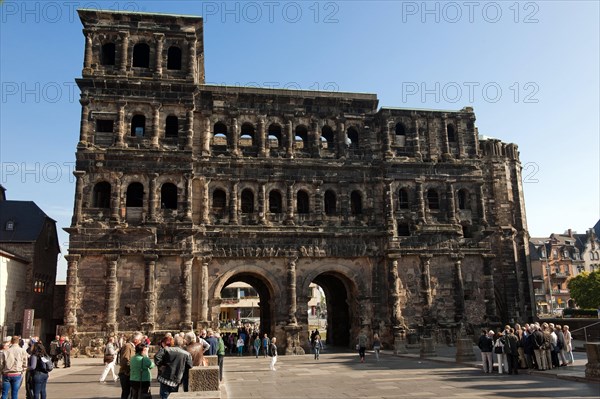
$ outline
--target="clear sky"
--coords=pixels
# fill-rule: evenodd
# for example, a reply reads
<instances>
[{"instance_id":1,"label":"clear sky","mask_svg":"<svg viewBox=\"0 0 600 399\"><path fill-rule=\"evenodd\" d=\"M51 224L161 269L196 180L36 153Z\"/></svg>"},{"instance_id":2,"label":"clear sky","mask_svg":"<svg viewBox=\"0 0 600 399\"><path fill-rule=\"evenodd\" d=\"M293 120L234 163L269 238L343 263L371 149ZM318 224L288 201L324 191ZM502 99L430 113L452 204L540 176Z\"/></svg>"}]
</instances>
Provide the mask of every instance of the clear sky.
<instances>
[{"instance_id":1,"label":"clear sky","mask_svg":"<svg viewBox=\"0 0 600 399\"><path fill-rule=\"evenodd\" d=\"M79 92L73 80L81 75L85 40L75 8L85 8L204 15L206 83L300 89L376 93L382 106L456 110L468 105L474 107L480 134L518 144L523 170L525 200L530 235L543 238L570 228L582 233L600 218L600 175L599 32L600 11L598 1L460 1L456 2L418 1L122 1L0 1L0 147L1 183L7 190L7 199L35 201L58 225L63 256L68 252L68 235L61 230L70 225L75 187L73 173L80 118ZM58 279L66 278L66 263L60 258Z\"/></svg>"}]
</instances>

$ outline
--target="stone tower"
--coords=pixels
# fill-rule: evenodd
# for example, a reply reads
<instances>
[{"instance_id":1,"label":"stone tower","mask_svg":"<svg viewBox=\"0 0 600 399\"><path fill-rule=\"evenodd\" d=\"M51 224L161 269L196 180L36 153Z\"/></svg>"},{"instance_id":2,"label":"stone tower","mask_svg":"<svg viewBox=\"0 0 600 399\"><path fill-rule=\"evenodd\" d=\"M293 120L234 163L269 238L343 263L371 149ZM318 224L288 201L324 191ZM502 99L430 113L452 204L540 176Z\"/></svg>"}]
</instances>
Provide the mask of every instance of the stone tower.
<instances>
[{"instance_id":1,"label":"stone tower","mask_svg":"<svg viewBox=\"0 0 600 399\"><path fill-rule=\"evenodd\" d=\"M380 108L376 95L215 86L204 84L202 18L176 15L79 10L86 38L84 70L77 82L81 90L81 137L77 149L75 209L70 232L65 325L84 339L104 334L142 329L150 334L219 324L222 287L239 280L250 284L259 292L261 330L278 337L287 353L301 353L309 335L307 305L310 282L320 285L326 294L328 319L327 343L349 347L358 332L377 333L390 345L408 329L450 340L462 329L533 318L529 268L527 262L528 240L517 146L494 140L479 141L473 110L445 111Z\"/></svg>"}]
</instances>

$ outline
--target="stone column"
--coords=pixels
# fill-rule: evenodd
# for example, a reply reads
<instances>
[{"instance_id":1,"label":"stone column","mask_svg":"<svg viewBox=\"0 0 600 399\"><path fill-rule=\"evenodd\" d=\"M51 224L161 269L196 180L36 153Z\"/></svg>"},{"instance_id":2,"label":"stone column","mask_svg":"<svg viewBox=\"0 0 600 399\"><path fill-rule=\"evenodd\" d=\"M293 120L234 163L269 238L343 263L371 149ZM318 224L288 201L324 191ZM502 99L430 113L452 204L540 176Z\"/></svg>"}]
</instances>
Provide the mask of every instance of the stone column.
<instances>
[{"instance_id":1,"label":"stone column","mask_svg":"<svg viewBox=\"0 0 600 399\"><path fill-rule=\"evenodd\" d=\"M117 293L117 267L119 256L117 255L104 255L107 262L106 283L106 309L107 313L106 320L106 331L110 333L115 333L118 331L117 316L117 310L119 301Z\"/></svg>"},{"instance_id":2,"label":"stone column","mask_svg":"<svg viewBox=\"0 0 600 399\"><path fill-rule=\"evenodd\" d=\"M92 33L89 29L84 29L83 32L85 36L85 41L84 62L84 66L82 74L84 75L92 75L92 67L91 69L93 58L93 40Z\"/></svg>"},{"instance_id":3,"label":"stone column","mask_svg":"<svg viewBox=\"0 0 600 399\"><path fill-rule=\"evenodd\" d=\"M458 117L456 122L455 131L456 138L458 149L458 153L457 158L461 159L465 157L464 138L464 134L462 130L462 123L461 125L462 118Z\"/></svg>"},{"instance_id":4,"label":"stone column","mask_svg":"<svg viewBox=\"0 0 600 399\"><path fill-rule=\"evenodd\" d=\"M84 148L88 146L90 137L89 132L90 121L89 120L90 105L90 101L88 97L83 97L83 95L79 101L82 107L81 111L80 134L80 140L77 146L79 148Z\"/></svg>"},{"instance_id":5,"label":"stone column","mask_svg":"<svg viewBox=\"0 0 600 399\"><path fill-rule=\"evenodd\" d=\"M160 122L160 115L161 103L152 103L153 111L152 129L151 144L152 148L158 148L159 144L159 139L161 135Z\"/></svg>"},{"instance_id":6,"label":"stone column","mask_svg":"<svg viewBox=\"0 0 600 399\"><path fill-rule=\"evenodd\" d=\"M394 208L394 193L392 183L391 181L385 181L386 204L386 214L388 234L394 241L397 237L397 231Z\"/></svg>"},{"instance_id":7,"label":"stone column","mask_svg":"<svg viewBox=\"0 0 600 399\"><path fill-rule=\"evenodd\" d=\"M287 204L286 217L285 224L288 225L295 225L294 218L294 183L292 182L287 184L287 189L286 200Z\"/></svg>"},{"instance_id":8,"label":"stone column","mask_svg":"<svg viewBox=\"0 0 600 399\"><path fill-rule=\"evenodd\" d=\"M420 223L424 223L426 222L425 215L425 205L423 189L423 181L420 179L416 179L416 186L417 204L418 208L417 215L419 224Z\"/></svg>"},{"instance_id":9,"label":"stone column","mask_svg":"<svg viewBox=\"0 0 600 399\"><path fill-rule=\"evenodd\" d=\"M337 152L337 156L338 158L345 157L347 154L346 137L345 128L345 124L341 121L337 123L336 142Z\"/></svg>"},{"instance_id":10,"label":"stone column","mask_svg":"<svg viewBox=\"0 0 600 399\"><path fill-rule=\"evenodd\" d=\"M193 177L194 177L193 173L184 173L185 183L185 195L184 200L185 202L184 221L192 223L192 198L193 194L192 185Z\"/></svg>"},{"instance_id":11,"label":"stone column","mask_svg":"<svg viewBox=\"0 0 600 399\"><path fill-rule=\"evenodd\" d=\"M322 181L315 182L316 189L315 187L314 202L313 206L315 218L317 223L321 223L324 217L323 194L321 187L323 183ZM313 213L311 210L311 214Z\"/></svg>"},{"instance_id":12,"label":"stone column","mask_svg":"<svg viewBox=\"0 0 600 399\"><path fill-rule=\"evenodd\" d=\"M239 144L240 132L238 124L237 118L233 118L232 120L231 127L231 132L230 143L229 143L231 150L232 155L237 157L241 155L241 153L239 149Z\"/></svg>"},{"instance_id":13,"label":"stone column","mask_svg":"<svg viewBox=\"0 0 600 399\"><path fill-rule=\"evenodd\" d=\"M117 133L115 144L118 147L124 147L125 145L124 138L126 133L125 131L126 127L125 114L125 108L126 102L118 102L119 110L118 110Z\"/></svg>"},{"instance_id":14,"label":"stone column","mask_svg":"<svg viewBox=\"0 0 600 399\"><path fill-rule=\"evenodd\" d=\"M182 312L181 317L183 321L179 324L182 331L190 331L193 329L192 322L192 274L193 254L181 254L182 261L181 288Z\"/></svg>"},{"instance_id":15,"label":"stone column","mask_svg":"<svg viewBox=\"0 0 600 399\"><path fill-rule=\"evenodd\" d=\"M451 257L454 261L454 265L455 285L456 289L455 294L455 304L456 302L455 311L455 321L460 322L464 319L465 305L465 301L464 297L465 293L463 276L462 271L462 262L463 256L459 254L456 254Z\"/></svg>"},{"instance_id":16,"label":"stone column","mask_svg":"<svg viewBox=\"0 0 600 399\"><path fill-rule=\"evenodd\" d=\"M448 221L452 224L457 224L455 198L453 181L447 181L447 191L446 193L447 197L448 211L447 215L448 217Z\"/></svg>"},{"instance_id":17,"label":"stone column","mask_svg":"<svg viewBox=\"0 0 600 399\"><path fill-rule=\"evenodd\" d=\"M483 183L479 184L477 196L479 212L481 224L486 227L488 224L486 216L485 201L483 185Z\"/></svg>"},{"instance_id":18,"label":"stone column","mask_svg":"<svg viewBox=\"0 0 600 399\"><path fill-rule=\"evenodd\" d=\"M267 157L267 147L268 139L266 129L265 118L261 116L258 120L258 129L257 133L259 154L259 157Z\"/></svg>"},{"instance_id":19,"label":"stone column","mask_svg":"<svg viewBox=\"0 0 600 399\"><path fill-rule=\"evenodd\" d=\"M296 289L296 266L297 258L289 258L287 267L288 285L288 299L289 303L288 310L288 325L297 325L296 310L297 312L296 296L297 298Z\"/></svg>"},{"instance_id":20,"label":"stone column","mask_svg":"<svg viewBox=\"0 0 600 399\"><path fill-rule=\"evenodd\" d=\"M437 133L434 128L434 121L429 116L426 121L427 125L427 139L428 143L429 155L428 159L436 161L438 158L439 151L437 147L438 143L437 142Z\"/></svg>"},{"instance_id":21,"label":"stone column","mask_svg":"<svg viewBox=\"0 0 600 399\"><path fill-rule=\"evenodd\" d=\"M149 221L154 222L156 221L156 214L157 210L158 198L156 183L158 175L157 173L150 173L149 176L150 180L149 181L149 192L148 196L149 204Z\"/></svg>"},{"instance_id":22,"label":"stone column","mask_svg":"<svg viewBox=\"0 0 600 399\"><path fill-rule=\"evenodd\" d=\"M210 222L210 204L209 200L210 194L209 188L210 190L210 180L205 180L203 187L202 210L202 223L205 224L209 224Z\"/></svg>"},{"instance_id":23,"label":"stone column","mask_svg":"<svg viewBox=\"0 0 600 399\"><path fill-rule=\"evenodd\" d=\"M419 121L418 117L414 117L413 122L414 135L413 142L414 153L417 160L422 160L422 156L420 144L420 130Z\"/></svg>"},{"instance_id":24,"label":"stone column","mask_svg":"<svg viewBox=\"0 0 600 399\"><path fill-rule=\"evenodd\" d=\"M64 255L67 262L67 277L64 320L65 326L69 334L71 334L77 330L77 309L79 305L77 296L78 288L78 263L81 257L79 254Z\"/></svg>"},{"instance_id":25,"label":"stone column","mask_svg":"<svg viewBox=\"0 0 600 399\"><path fill-rule=\"evenodd\" d=\"M498 319L495 298L494 286L493 267L492 262L495 257L494 255L482 255L483 259L483 277L484 299L485 304L486 308L486 314L488 321L492 322Z\"/></svg>"},{"instance_id":26,"label":"stone column","mask_svg":"<svg viewBox=\"0 0 600 399\"><path fill-rule=\"evenodd\" d=\"M405 340L406 326L404 319L402 315L401 298L405 295L403 285L398 272L398 260L392 260L390 267L390 277L393 284L393 289L391 290L392 308L392 327L394 335L394 353L397 354L406 353L406 344Z\"/></svg>"},{"instance_id":27,"label":"stone column","mask_svg":"<svg viewBox=\"0 0 600 399\"><path fill-rule=\"evenodd\" d=\"M203 117L203 124L204 128L203 135L201 139L201 145L202 157L206 157L210 156L211 152L210 143L211 143L212 133L211 126L212 128L210 117Z\"/></svg>"},{"instance_id":28,"label":"stone column","mask_svg":"<svg viewBox=\"0 0 600 399\"><path fill-rule=\"evenodd\" d=\"M442 117L442 158L445 160L449 160L453 157L450 153L447 126L448 122L447 120L447 116L444 114Z\"/></svg>"},{"instance_id":29,"label":"stone column","mask_svg":"<svg viewBox=\"0 0 600 399\"><path fill-rule=\"evenodd\" d=\"M192 149L193 134L194 118L194 107L192 107L187 109L186 114L186 118L187 132L186 136L185 149L189 151L193 150Z\"/></svg>"},{"instance_id":30,"label":"stone column","mask_svg":"<svg viewBox=\"0 0 600 399\"><path fill-rule=\"evenodd\" d=\"M165 36L163 33L154 33L154 37L156 44L156 51L155 64L156 64L154 76L156 78L162 78L163 70L163 51Z\"/></svg>"},{"instance_id":31,"label":"stone column","mask_svg":"<svg viewBox=\"0 0 600 399\"><path fill-rule=\"evenodd\" d=\"M83 179L86 174L85 171L76 170L72 172L76 178L75 196L74 207L74 213L72 219L72 226L79 226L82 219L83 190L84 184Z\"/></svg>"},{"instance_id":32,"label":"stone column","mask_svg":"<svg viewBox=\"0 0 600 399\"><path fill-rule=\"evenodd\" d=\"M393 140L392 135L392 130L393 120L387 120L384 125L383 138L383 147L384 153L386 158L391 158L394 154L392 150L392 146L391 144Z\"/></svg>"},{"instance_id":33,"label":"stone column","mask_svg":"<svg viewBox=\"0 0 600 399\"><path fill-rule=\"evenodd\" d=\"M120 30L119 35L121 39L121 59L120 70L121 74L126 74L127 70L128 58L129 32L127 31L121 31Z\"/></svg>"},{"instance_id":34,"label":"stone column","mask_svg":"<svg viewBox=\"0 0 600 399\"><path fill-rule=\"evenodd\" d=\"M313 133L314 139L314 146L313 157L316 158L320 158L321 156L321 132L319 128L319 124L317 121L313 121L312 126Z\"/></svg>"},{"instance_id":35,"label":"stone column","mask_svg":"<svg viewBox=\"0 0 600 399\"><path fill-rule=\"evenodd\" d=\"M239 181L232 181L232 186L230 198L230 223L235 225L239 224L238 211L238 187Z\"/></svg>"},{"instance_id":36,"label":"stone column","mask_svg":"<svg viewBox=\"0 0 600 399\"><path fill-rule=\"evenodd\" d=\"M266 214L269 211L267 203L266 192L266 181L260 181L259 184L258 196L259 216L259 223L263 225L267 224Z\"/></svg>"},{"instance_id":37,"label":"stone column","mask_svg":"<svg viewBox=\"0 0 600 399\"><path fill-rule=\"evenodd\" d=\"M157 294L155 288L156 280L155 282L156 262L158 260L158 256L154 254L150 254L148 255L144 255L145 269L144 298L145 305L144 312L144 322L142 322L143 329L148 332L151 332L155 330L156 326L155 318L156 314Z\"/></svg>"},{"instance_id":38,"label":"stone column","mask_svg":"<svg viewBox=\"0 0 600 399\"><path fill-rule=\"evenodd\" d=\"M433 320L431 314L432 297L431 286L430 266L432 255L420 255L421 281L421 294L423 306L423 319L425 334L428 335L432 327Z\"/></svg>"},{"instance_id":39,"label":"stone column","mask_svg":"<svg viewBox=\"0 0 600 399\"><path fill-rule=\"evenodd\" d=\"M122 180L121 182L122 172L113 180L115 181L114 188L111 192L111 221L119 223L120 222L121 192Z\"/></svg>"},{"instance_id":40,"label":"stone column","mask_svg":"<svg viewBox=\"0 0 600 399\"><path fill-rule=\"evenodd\" d=\"M285 130L284 134L287 140L286 151L286 157L289 158L293 158L294 156L294 143L295 139L293 129L293 125L291 120L288 120L285 125Z\"/></svg>"},{"instance_id":41,"label":"stone column","mask_svg":"<svg viewBox=\"0 0 600 399\"><path fill-rule=\"evenodd\" d=\"M196 57L197 59L196 52L196 41L195 37L190 37L188 43L189 47L188 72L187 79L196 82Z\"/></svg>"},{"instance_id":42,"label":"stone column","mask_svg":"<svg viewBox=\"0 0 600 399\"><path fill-rule=\"evenodd\" d=\"M201 307L200 312L201 322L205 324L208 323L209 305L209 271L208 267L211 259L208 257L202 258L201 279Z\"/></svg>"}]
</instances>

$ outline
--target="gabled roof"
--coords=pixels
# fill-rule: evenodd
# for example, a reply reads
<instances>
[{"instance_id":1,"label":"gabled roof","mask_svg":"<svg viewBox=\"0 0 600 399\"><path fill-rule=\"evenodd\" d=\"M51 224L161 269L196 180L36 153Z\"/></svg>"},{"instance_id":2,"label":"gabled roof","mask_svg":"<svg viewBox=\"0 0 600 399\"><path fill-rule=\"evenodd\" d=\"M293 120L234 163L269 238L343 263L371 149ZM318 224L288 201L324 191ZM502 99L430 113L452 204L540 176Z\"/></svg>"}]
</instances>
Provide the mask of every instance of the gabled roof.
<instances>
[{"instance_id":1,"label":"gabled roof","mask_svg":"<svg viewBox=\"0 0 600 399\"><path fill-rule=\"evenodd\" d=\"M594 225L593 229L595 233L596 237L600 237L600 218L597 223Z\"/></svg>"},{"instance_id":2,"label":"gabled roof","mask_svg":"<svg viewBox=\"0 0 600 399\"><path fill-rule=\"evenodd\" d=\"M15 260L24 264L30 263L29 262L29 261L21 256L18 255L11 252L0 247L0 257L2 257Z\"/></svg>"},{"instance_id":3,"label":"gabled roof","mask_svg":"<svg viewBox=\"0 0 600 399\"><path fill-rule=\"evenodd\" d=\"M0 201L0 242L33 242L37 240L44 226L45 221L49 219L54 222L56 222L50 218L32 201L19 201L9 200L7 201ZM8 221L14 222L13 230L6 230Z\"/></svg>"}]
</instances>

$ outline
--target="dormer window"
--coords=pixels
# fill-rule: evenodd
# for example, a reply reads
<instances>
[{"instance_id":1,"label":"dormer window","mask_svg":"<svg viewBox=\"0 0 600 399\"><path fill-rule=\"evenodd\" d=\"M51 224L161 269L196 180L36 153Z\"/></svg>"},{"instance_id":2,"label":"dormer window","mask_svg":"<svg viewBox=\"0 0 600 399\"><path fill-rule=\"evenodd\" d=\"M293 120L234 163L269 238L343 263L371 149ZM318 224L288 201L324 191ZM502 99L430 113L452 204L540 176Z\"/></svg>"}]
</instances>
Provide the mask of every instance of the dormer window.
<instances>
[{"instance_id":1,"label":"dormer window","mask_svg":"<svg viewBox=\"0 0 600 399\"><path fill-rule=\"evenodd\" d=\"M10 220L6 222L5 229L7 231L13 231L14 229L14 221Z\"/></svg>"}]
</instances>

